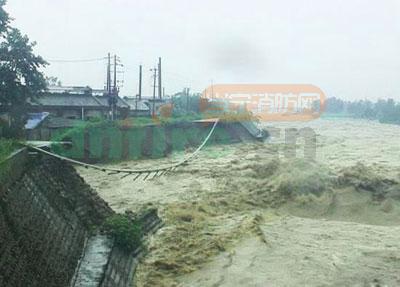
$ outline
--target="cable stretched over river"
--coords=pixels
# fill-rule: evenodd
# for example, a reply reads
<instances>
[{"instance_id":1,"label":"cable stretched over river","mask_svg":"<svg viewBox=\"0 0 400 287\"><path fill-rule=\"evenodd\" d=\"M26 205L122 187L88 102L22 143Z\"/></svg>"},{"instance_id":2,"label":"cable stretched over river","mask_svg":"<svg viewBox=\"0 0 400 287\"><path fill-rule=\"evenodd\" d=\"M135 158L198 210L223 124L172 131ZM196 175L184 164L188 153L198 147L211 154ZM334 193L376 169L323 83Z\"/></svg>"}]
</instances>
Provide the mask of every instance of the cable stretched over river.
<instances>
[{"instance_id":1,"label":"cable stretched over river","mask_svg":"<svg viewBox=\"0 0 400 287\"><path fill-rule=\"evenodd\" d=\"M83 166L86 168L90 168L101 171L105 172L109 172L109 174L116 174L123 173L125 174L122 178L132 175L137 175L133 180L137 180L142 174L146 174L143 180L146 180L150 175L154 173L154 175L152 178L163 175L185 164L196 156L200 151L206 144L215 130L216 127L220 119L216 119L210 131L207 136L202 143L192 154L180 161L176 163L163 168L147 169L140 170L130 169L126 169L108 168L82 162L68 158L29 144L24 144L29 148L42 153L59 159L65 161L78 165Z\"/></svg>"}]
</instances>

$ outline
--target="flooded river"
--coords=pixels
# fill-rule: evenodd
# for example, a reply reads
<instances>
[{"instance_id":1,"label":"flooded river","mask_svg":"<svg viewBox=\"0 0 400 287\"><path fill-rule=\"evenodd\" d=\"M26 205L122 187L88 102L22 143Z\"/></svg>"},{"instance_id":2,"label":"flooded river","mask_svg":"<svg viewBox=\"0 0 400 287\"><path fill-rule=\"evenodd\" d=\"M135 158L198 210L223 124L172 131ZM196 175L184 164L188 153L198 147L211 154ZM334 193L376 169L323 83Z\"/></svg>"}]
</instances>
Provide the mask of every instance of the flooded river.
<instances>
[{"instance_id":1,"label":"flooded river","mask_svg":"<svg viewBox=\"0 0 400 287\"><path fill-rule=\"evenodd\" d=\"M84 168L77 168L81 175L116 211L137 210L151 206L157 208L166 225L149 240L148 254L139 265L135 282L137 286L400 286L400 165L400 126L382 124L367 121L344 119L320 119L305 123L271 123L263 127L271 132L271 139L264 143L245 143L208 147L202 150L198 158L175 173L148 181L133 181L132 177L121 179L116 175L108 175ZM184 152L162 159L125 162L107 166L125 168L142 168L167 165L185 157ZM296 146L296 156L288 156L285 138L290 128L307 128L306 140L300 137ZM312 140L315 136L315 158L304 158L304 150L313 151Z\"/></svg>"}]
</instances>

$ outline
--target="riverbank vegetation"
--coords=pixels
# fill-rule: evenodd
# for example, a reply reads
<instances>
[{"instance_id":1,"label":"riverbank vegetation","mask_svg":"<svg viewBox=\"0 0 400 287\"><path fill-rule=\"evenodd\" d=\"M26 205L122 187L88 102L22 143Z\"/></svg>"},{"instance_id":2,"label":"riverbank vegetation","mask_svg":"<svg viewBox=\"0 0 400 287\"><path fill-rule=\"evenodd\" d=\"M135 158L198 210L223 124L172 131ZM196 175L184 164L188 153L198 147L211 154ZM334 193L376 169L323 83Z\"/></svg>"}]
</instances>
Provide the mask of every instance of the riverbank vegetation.
<instances>
[{"instance_id":1,"label":"riverbank vegetation","mask_svg":"<svg viewBox=\"0 0 400 287\"><path fill-rule=\"evenodd\" d=\"M381 99L375 102L368 100L362 100L351 102L342 100L334 97L328 99L326 103L326 107L325 112L329 115L334 115L344 117L360 118L365 119L372 120L376 120L382 123L400 124L400 103L396 102L392 99L383 100Z\"/></svg>"},{"instance_id":2,"label":"riverbank vegetation","mask_svg":"<svg viewBox=\"0 0 400 287\"><path fill-rule=\"evenodd\" d=\"M0 162L4 161L14 150L16 150L18 145L17 142L12 140L0 138Z\"/></svg>"}]
</instances>

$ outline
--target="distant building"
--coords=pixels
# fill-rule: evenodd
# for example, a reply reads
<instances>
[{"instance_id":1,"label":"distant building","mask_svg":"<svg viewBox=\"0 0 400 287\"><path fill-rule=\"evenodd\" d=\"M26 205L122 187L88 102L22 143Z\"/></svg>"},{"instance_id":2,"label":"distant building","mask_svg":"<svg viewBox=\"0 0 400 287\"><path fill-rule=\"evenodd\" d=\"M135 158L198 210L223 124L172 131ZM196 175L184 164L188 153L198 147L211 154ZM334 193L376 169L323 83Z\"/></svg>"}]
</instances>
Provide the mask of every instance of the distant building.
<instances>
[{"instance_id":1,"label":"distant building","mask_svg":"<svg viewBox=\"0 0 400 287\"><path fill-rule=\"evenodd\" d=\"M104 91L98 90L93 90L89 87L50 87L45 93L31 101L29 111L33 113L47 112L54 116L69 119L75 119L88 120L94 118L108 118L110 108L109 103L109 98L104 95ZM117 118L126 118L129 114L130 106L122 98L118 97L117 100Z\"/></svg>"},{"instance_id":2,"label":"distant building","mask_svg":"<svg viewBox=\"0 0 400 287\"><path fill-rule=\"evenodd\" d=\"M59 130L65 128L73 127L77 120L105 119L110 117L110 111L109 98L104 90L95 90L89 87L73 87L56 86L47 88L49 89L36 98L29 100L28 105L28 120L25 127L28 140L47 140ZM160 115L161 107L169 103L169 99L163 99L143 98L137 101L137 98L123 97L117 97L116 106L116 115L117 119L124 119L128 117L148 117L152 115L153 107L156 115ZM0 106L0 123L6 124L10 120L5 109Z\"/></svg>"},{"instance_id":3,"label":"distant building","mask_svg":"<svg viewBox=\"0 0 400 287\"><path fill-rule=\"evenodd\" d=\"M154 114L158 116L159 114L160 116L160 108L170 102L166 99L161 99L155 98L157 99L149 98L145 101L147 101L147 105L148 105L150 110L150 114L152 114L154 108Z\"/></svg>"},{"instance_id":4,"label":"distant building","mask_svg":"<svg viewBox=\"0 0 400 287\"><path fill-rule=\"evenodd\" d=\"M135 98L129 97L123 97L124 101L128 104L130 108L129 111L129 116L135 117L140 116L150 116L150 109L148 103L148 101L144 100L139 100Z\"/></svg>"},{"instance_id":5,"label":"distant building","mask_svg":"<svg viewBox=\"0 0 400 287\"><path fill-rule=\"evenodd\" d=\"M29 110L32 112L47 112L55 116L70 119L80 119L85 120L96 117L100 118L104 117L107 113L108 107L103 105L98 101L91 95L69 94L47 94L39 97L31 101Z\"/></svg>"},{"instance_id":6,"label":"distant building","mask_svg":"<svg viewBox=\"0 0 400 287\"><path fill-rule=\"evenodd\" d=\"M160 115L160 108L166 105L167 104L171 103L171 99L160 99L156 98L154 101L153 98L145 97L140 100L136 98L132 97L124 97L123 100L127 103L129 104L130 108L129 112L129 116L135 117L138 116L151 116L153 111L153 104L154 106L154 111L155 115Z\"/></svg>"},{"instance_id":7,"label":"distant building","mask_svg":"<svg viewBox=\"0 0 400 287\"><path fill-rule=\"evenodd\" d=\"M51 139L60 134L63 130L73 127L77 125L78 120L76 120L51 116L47 111L42 113L29 113L27 122L25 125L25 132L27 140L36 140L47 141Z\"/></svg>"},{"instance_id":8,"label":"distant building","mask_svg":"<svg viewBox=\"0 0 400 287\"><path fill-rule=\"evenodd\" d=\"M129 105L125 100L118 96L116 104L117 112L117 118L123 118L121 119L128 117L129 115L130 106ZM109 97L103 95L101 96L94 96L95 99L103 106L107 107L107 110L109 110Z\"/></svg>"}]
</instances>

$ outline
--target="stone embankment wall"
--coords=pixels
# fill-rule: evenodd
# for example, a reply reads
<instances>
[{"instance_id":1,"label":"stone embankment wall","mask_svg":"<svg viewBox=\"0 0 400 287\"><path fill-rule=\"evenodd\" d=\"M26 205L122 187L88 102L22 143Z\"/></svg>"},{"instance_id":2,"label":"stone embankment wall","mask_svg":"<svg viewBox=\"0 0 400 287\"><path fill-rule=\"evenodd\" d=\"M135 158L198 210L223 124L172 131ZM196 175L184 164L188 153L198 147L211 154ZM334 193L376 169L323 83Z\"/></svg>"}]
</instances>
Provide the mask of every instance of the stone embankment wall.
<instances>
[{"instance_id":1,"label":"stone embankment wall","mask_svg":"<svg viewBox=\"0 0 400 287\"><path fill-rule=\"evenodd\" d=\"M147 158L158 158L163 157L174 151L179 151L191 147L196 147L202 143L212 128L213 122L189 122L164 125L152 125L141 127L128 128L118 127L89 127L82 130L74 129L57 138L57 140L68 141L72 141L72 147L66 146L55 146L54 151L59 154L67 157L87 162L107 162L111 160L123 160ZM254 136L238 122L220 122L217 126L209 141L209 144L223 144L246 141L255 140Z\"/></svg>"},{"instance_id":2,"label":"stone embankment wall","mask_svg":"<svg viewBox=\"0 0 400 287\"><path fill-rule=\"evenodd\" d=\"M112 276L116 278L107 286L118 287L128 286L133 275L133 255L116 249L111 238L103 236L104 241L109 248L103 255L103 263L89 268L96 273L98 278L87 277L79 285L75 285L76 278L81 277L80 270L81 263L90 248L94 247L88 243L95 241L97 235L90 235L93 228L102 224L105 219L114 213L111 209L84 181L76 172L73 167L59 160L38 155L31 157L24 148L16 153L0 165L0 286L8 287L29 286L58 286L100 286L101 282L110 281L108 277ZM112 274L107 273L109 262L114 266Z\"/></svg>"}]
</instances>

